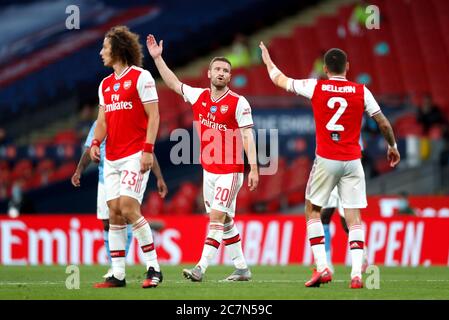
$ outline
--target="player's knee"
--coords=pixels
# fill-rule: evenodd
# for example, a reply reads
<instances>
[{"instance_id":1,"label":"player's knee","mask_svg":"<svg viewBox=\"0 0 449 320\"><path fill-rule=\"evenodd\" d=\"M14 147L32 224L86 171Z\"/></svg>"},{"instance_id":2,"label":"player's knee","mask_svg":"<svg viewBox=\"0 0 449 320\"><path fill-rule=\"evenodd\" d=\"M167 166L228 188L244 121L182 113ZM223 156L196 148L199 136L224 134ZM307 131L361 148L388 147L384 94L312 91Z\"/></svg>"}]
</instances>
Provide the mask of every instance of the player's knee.
<instances>
[{"instance_id":1,"label":"player's knee","mask_svg":"<svg viewBox=\"0 0 449 320\"><path fill-rule=\"evenodd\" d=\"M226 213L221 211L216 210L212 210L210 214L210 221L212 221L224 223L226 217Z\"/></svg>"},{"instance_id":2,"label":"player's knee","mask_svg":"<svg viewBox=\"0 0 449 320\"><path fill-rule=\"evenodd\" d=\"M122 216L126 217L132 215L134 213L135 209L134 210L133 206L126 204L124 204L120 206L120 211Z\"/></svg>"},{"instance_id":3,"label":"player's knee","mask_svg":"<svg viewBox=\"0 0 449 320\"><path fill-rule=\"evenodd\" d=\"M127 223L132 223L140 217L140 206L138 202L136 201L130 201L124 200L126 201L121 201L120 206L121 215L129 222Z\"/></svg>"}]
</instances>

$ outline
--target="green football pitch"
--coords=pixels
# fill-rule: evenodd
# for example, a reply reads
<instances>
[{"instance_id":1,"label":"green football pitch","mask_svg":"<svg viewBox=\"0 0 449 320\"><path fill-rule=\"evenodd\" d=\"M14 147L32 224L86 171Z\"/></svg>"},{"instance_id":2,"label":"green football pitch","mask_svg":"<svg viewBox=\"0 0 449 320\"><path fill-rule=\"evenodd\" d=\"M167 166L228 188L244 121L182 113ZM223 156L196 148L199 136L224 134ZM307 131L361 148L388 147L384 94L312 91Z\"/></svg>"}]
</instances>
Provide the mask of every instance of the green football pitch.
<instances>
[{"instance_id":1,"label":"green football pitch","mask_svg":"<svg viewBox=\"0 0 449 320\"><path fill-rule=\"evenodd\" d=\"M449 267L419 267L415 268L379 267L379 289L370 289L352 290L348 288L350 268L337 265L332 283L323 285L319 288L305 288L304 284L311 275L311 267L288 265L290 266L252 266L253 280L249 282L221 282L223 278L232 272L233 268L229 266L210 266L203 282L194 283L184 279L181 273L182 269L189 266L163 266L164 281L158 288L144 289L140 287L144 274L144 268L140 266L127 267L127 284L126 288L102 289L94 289L93 284L98 281L102 281L101 275L105 273L106 266L80 266L79 271L79 289L66 289L66 280L70 275L66 273L66 268L58 266L0 267L0 299L65 299L69 300L80 299L110 299L187 300L229 300L252 299L270 300L285 299L326 299L330 300L341 299L355 300L360 299L449 299ZM368 282L373 273L363 277Z\"/></svg>"}]
</instances>

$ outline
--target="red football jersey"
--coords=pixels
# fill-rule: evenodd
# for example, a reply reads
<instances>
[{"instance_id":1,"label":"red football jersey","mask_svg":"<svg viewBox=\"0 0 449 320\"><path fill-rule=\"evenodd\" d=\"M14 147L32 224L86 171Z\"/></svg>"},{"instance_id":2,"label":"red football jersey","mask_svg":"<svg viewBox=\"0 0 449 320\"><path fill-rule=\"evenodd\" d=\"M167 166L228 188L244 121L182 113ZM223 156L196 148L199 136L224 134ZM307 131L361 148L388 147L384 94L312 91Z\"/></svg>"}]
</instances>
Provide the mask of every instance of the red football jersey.
<instances>
[{"instance_id":1,"label":"red football jersey","mask_svg":"<svg viewBox=\"0 0 449 320\"><path fill-rule=\"evenodd\" d=\"M215 100L211 97L210 89L193 88L183 83L182 90L185 100L191 103L193 113L201 143L200 160L203 167L206 171L217 174L224 174L244 171L244 165L242 153L243 148L240 131L241 128L252 127L253 123L250 105L246 99L229 90L219 98Z\"/></svg>"},{"instance_id":2,"label":"red football jersey","mask_svg":"<svg viewBox=\"0 0 449 320\"><path fill-rule=\"evenodd\" d=\"M154 80L148 71L135 66L131 66L124 70L120 76L114 73L103 79L99 87L99 97L100 105L104 107L107 127L106 154L106 159L112 161L123 158L141 151L145 142L148 122L148 117L142 104L154 102L158 102L158 98Z\"/></svg>"},{"instance_id":3,"label":"red football jersey","mask_svg":"<svg viewBox=\"0 0 449 320\"><path fill-rule=\"evenodd\" d=\"M364 85L348 81L341 77L333 77L328 80L317 80L313 79L301 80L293 80L290 90L307 97L311 99L313 109L316 131L316 154L324 158L335 160L348 161L361 158L361 147L359 143L363 114L366 110L370 117L381 111L380 108L372 95Z\"/></svg>"}]
</instances>

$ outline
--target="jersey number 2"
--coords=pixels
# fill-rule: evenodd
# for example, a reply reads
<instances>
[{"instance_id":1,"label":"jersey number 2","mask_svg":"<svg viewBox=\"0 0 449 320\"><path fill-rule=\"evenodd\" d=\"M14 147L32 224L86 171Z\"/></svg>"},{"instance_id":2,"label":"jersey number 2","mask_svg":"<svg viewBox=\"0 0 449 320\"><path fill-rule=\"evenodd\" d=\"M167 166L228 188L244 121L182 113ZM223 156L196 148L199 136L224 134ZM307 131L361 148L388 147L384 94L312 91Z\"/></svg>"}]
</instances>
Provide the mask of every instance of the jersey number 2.
<instances>
[{"instance_id":1,"label":"jersey number 2","mask_svg":"<svg viewBox=\"0 0 449 320\"><path fill-rule=\"evenodd\" d=\"M329 121L326 126L326 128L330 131L344 131L344 126L336 123L345 111L348 105L346 99L339 97L333 97L328 100L327 106L332 109L334 109L337 102L340 106L337 111Z\"/></svg>"}]
</instances>

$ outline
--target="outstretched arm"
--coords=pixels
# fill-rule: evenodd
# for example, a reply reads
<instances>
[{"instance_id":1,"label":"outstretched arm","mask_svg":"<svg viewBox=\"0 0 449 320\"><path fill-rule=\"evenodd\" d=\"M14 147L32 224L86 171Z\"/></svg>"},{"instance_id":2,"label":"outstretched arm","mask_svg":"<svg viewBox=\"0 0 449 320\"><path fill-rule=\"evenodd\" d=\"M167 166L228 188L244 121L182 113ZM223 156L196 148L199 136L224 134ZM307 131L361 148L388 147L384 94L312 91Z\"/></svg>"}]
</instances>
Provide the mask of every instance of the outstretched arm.
<instances>
[{"instance_id":1,"label":"outstretched arm","mask_svg":"<svg viewBox=\"0 0 449 320\"><path fill-rule=\"evenodd\" d=\"M100 105L97 119L97 123L94 132L94 139L92 140L92 144L90 150L90 154L91 160L98 163L100 160L100 145L105 138L107 133L106 126L106 120L105 115L104 106Z\"/></svg>"},{"instance_id":2,"label":"outstretched arm","mask_svg":"<svg viewBox=\"0 0 449 320\"><path fill-rule=\"evenodd\" d=\"M146 113L148 117L148 123L146 135L145 145L140 162L141 166L140 172L143 174L152 168L154 160L153 155L153 151L154 145L159 127L160 118L158 106L158 102L153 102L144 104L144 108Z\"/></svg>"},{"instance_id":3,"label":"outstretched arm","mask_svg":"<svg viewBox=\"0 0 449 320\"><path fill-rule=\"evenodd\" d=\"M282 73L276 66L271 59L270 55L268 50L262 41L261 41L259 45L260 48L262 52L262 59L265 64L267 68L267 70L272 81L275 85L284 89L285 90L289 90L288 85L288 80L289 78Z\"/></svg>"},{"instance_id":4,"label":"outstretched arm","mask_svg":"<svg viewBox=\"0 0 449 320\"><path fill-rule=\"evenodd\" d=\"M75 172L72 177L71 180L73 186L78 187L80 186L80 181L81 175L84 171L91 161L90 156L90 149L86 148L83 153L80 159L77 167Z\"/></svg>"},{"instance_id":5,"label":"outstretched arm","mask_svg":"<svg viewBox=\"0 0 449 320\"><path fill-rule=\"evenodd\" d=\"M154 160L152 170L157 180L157 186L158 192L161 197L161 198L165 198L168 192L168 189L163 177L157 158L155 154L153 154Z\"/></svg>"},{"instance_id":6,"label":"outstretched arm","mask_svg":"<svg viewBox=\"0 0 449 320\"><path fill-rule=\"evenodd\" d=\"M248 177L248 186L251 192L257 188L259 180L258 168L257 159L257 155L255 143L253 133L251 128L242 128L241 132L243 140L243 145L245 152L247 156L250 167L250 171Z\"/></svg>"},{"instance_id":7,"label":"outstretched arm","mask_svg":"<svg viewBox=\"0 0 449 320\"><path fill-rule=\"evenodd\" d=\"M162 57L163 45L163 40L160 40L159 45L156 41L155 37L151 33L147 37L147 48L150 54L153 59L158 70L163 80L168 87L180 95L183 95L181 88L182 84L175 74L169 68L166 64Z\"/></svg>"},{"instance_id":8,"label":"outstretched arm","mask_svg":"<svg viewBox=\"0 0 449 320\"><path fill-rule=\"evenodd\" d=\"M399 163L400 159L400 155L398 149L397 151L397 146L394 135L393 130L390 123L386 117L384 116L382 112L377 112L373 117L377 124L381 132L388 144L387 158L390 163L390 167L395 167Z\"/></svg>"}]
</instances>

